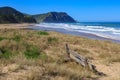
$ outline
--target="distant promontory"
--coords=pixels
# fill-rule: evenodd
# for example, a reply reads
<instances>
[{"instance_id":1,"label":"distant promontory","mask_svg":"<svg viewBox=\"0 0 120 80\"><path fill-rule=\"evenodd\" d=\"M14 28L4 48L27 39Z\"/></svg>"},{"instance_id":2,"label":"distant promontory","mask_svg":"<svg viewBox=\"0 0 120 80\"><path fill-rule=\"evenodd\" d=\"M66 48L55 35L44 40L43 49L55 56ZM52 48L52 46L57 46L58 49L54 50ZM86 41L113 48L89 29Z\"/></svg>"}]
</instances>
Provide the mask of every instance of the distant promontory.
<instances>
[{"instance_id":1,"label":"distant promontory","mask_svg":"<svg viewBox=\"0 0 120 80\"><path fill-rule=\"evenodd\" d=\"M64 12L50 12L43 14L31 15L25 14L16 10L16 9L9 7L0 7L0 23L39 23L43 22L50 23L72 23L76 22L73 18L66 13Z\"/></svg>"},{"instance_id":2,"label":"distant promontory","mask_svg":"<svg viewBox=\"0 0 120 80\"><path fill-rule=\"evenodd\" d=\"M66 13L64 12L50 12L43 14L33 15L33 16L38 23L42 22L53 23L72 23L76 22L73 18Z\"/></svg>"}]
</instances>

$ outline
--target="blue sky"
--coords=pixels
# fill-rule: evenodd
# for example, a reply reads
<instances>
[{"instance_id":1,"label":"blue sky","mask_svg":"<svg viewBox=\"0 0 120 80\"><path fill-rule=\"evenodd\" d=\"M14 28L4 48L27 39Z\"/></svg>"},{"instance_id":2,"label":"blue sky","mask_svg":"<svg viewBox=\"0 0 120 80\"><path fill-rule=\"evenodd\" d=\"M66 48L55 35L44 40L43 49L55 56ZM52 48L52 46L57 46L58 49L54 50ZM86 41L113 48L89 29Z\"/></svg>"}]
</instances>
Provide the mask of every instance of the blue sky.
<instances>
[{"instance_id":1,"label":"blue sky","mask_svg":"<svg viewBox=\"0 0 120 80\"><path fill-rule=\"evenodd\" d=\"M9 6L14 8L22 12L30 14L36 14L49 12L51 11L66 12L71 16L77 20L82 21L82 22L85 21L120 21L120 0L0 0L0 7L5 6Z\"/></svg>"}]
</instances>

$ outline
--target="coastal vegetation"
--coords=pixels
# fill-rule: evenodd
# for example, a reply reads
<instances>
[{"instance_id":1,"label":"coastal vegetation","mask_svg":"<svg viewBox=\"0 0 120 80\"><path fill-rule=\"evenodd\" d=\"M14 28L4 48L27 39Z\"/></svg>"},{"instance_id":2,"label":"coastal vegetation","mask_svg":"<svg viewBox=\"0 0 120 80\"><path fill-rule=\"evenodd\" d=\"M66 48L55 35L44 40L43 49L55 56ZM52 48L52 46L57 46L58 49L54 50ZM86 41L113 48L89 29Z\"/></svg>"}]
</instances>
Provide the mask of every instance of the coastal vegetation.
<instances>
[{"instance_id":1,"label":"coastal vegetation","mask_svg":"<svg viewBox=\"0 0 120 80\"><path fill-rule=\"evenodd\" d=\"M67 22L66 23L72 22L76 22L73 18L66 13L64 12L51 12L43 14L34 15L30 15L28 14L22 13L13 8L9 7L0 7L0 23L36 23L47 22L51 23L50 22L54 23L52 22L57 23L65 22L63 23Z\"/></svg>"},{"instance_id":2,"label":"coastal vegetation","mask_svg":"<svg viewBox=\"0 0 120 80\"><path fill-rule=\"evenodd\" d=\"M26 15L18 11L13 8L9 7L0 7L0 23L36 23L35 19L30 16L31 15Z\"/></svg>"},{"instance_id":3,"label":"coastal vegetation","mask_svg":"<svg viewBox=\"0 0 120 80\"><path fill-rule=\"evenodd\" d=\"M73 18L66 13L64 12L49 12L47 13L34 15L33 16L37 22L38 23L42 22L53 23L72 23L70 22L75 23L76 22Z\"/></svg>"},{"instance_id":4,"label":"coastal vegetation","mask_svg":"<svg viewBox=\"0 0 120 80\"><path fill-rule=\"evenodd\" d=\"M107 41L93 40L82 37L74 36L63 34L57 32L49 31L40 31L24 29L19 29L15 28L17 29L0 29L0 80L8 80L6 79L13 80L62 80L99 80L97 79L106 80L118 80L120 79L119 74L117 77L115 76L110 77L108 73L107 68L111 67L112 69L113 64L117 66L116 64L120 62L120 44ZM80 65L76 64L74 61L65 63L64 60L67 56L66 50L65 49L65 45L66 43L70 45L68 46L73 50L86 57L92 61L92 63L96 64L96 68L106 74L108 74L108 78L101 78L100 76L96 75L91 71L84 68ZM10 26L12 25L8 25L6 26ZM111 71L111 73L113 72L115 71Z\"/></svg>"}]
</instances>

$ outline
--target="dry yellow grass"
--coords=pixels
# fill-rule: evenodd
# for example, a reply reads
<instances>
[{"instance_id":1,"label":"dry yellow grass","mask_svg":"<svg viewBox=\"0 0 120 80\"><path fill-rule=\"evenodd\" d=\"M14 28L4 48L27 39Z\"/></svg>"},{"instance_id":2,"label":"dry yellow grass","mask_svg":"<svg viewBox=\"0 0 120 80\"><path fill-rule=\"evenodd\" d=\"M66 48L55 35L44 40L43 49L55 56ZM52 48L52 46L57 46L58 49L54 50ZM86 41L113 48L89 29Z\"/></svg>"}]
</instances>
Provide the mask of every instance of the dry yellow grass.
<instances>
[{"instance_id":1,"label":"dry yellow grass","mask_svg":"<svg viewBox=\"0 0 120 80\"><path fill-rule=\"evenodd\" d=\"M0 58L0 80L57 80L82 80L83 78L86 80L118 80L120 79L119 75L120 73L119 69L120 65L119 66L120 60L120 44L109 42L111 41L105 41L93 40L81 37L67 35L55 32L45 32L41 31L29 30L20 29L16 28L18 29L0 29L0 51L1 49ZM92 72L88 70L85 69L79 65L74 62L63 63L64 58L66 58L67 54L66 55L65 44L68 43L71 49L76 51L80 54L87 57L92 60L92 61L97 67L97 69L107 74L109 76L104 77L100 77L96 75ZM7 24L9 27L14 24L10 24L12 25Z\"/></svg>"}]
</instances>

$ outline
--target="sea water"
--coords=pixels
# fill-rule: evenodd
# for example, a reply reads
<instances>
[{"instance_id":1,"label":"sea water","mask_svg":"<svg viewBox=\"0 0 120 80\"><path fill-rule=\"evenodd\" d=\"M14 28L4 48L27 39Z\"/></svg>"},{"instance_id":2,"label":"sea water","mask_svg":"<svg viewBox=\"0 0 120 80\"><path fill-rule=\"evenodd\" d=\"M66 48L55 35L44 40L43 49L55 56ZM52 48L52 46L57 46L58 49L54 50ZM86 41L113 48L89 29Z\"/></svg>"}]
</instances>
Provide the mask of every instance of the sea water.
<instances>
[{"instance_id":1,"label":"sea water","mask_svg":"<svg viewBox=\"0 0 120 80\"><path fill-rule=\"evenodd\" d=\"M77 23L41 23L36 25L38 30L39 29L41 28L39 27L42 27L46 29L49 28L47 29L54 30L63 30L63 29L67 31L69 31L69 33L72 32L76 32L80 33L78 32L83 33L92 34L98 36L106 38L114 39L115 40L119 40L120 42L120 22L81 22Z\"/></svg>"}]
</instances>

